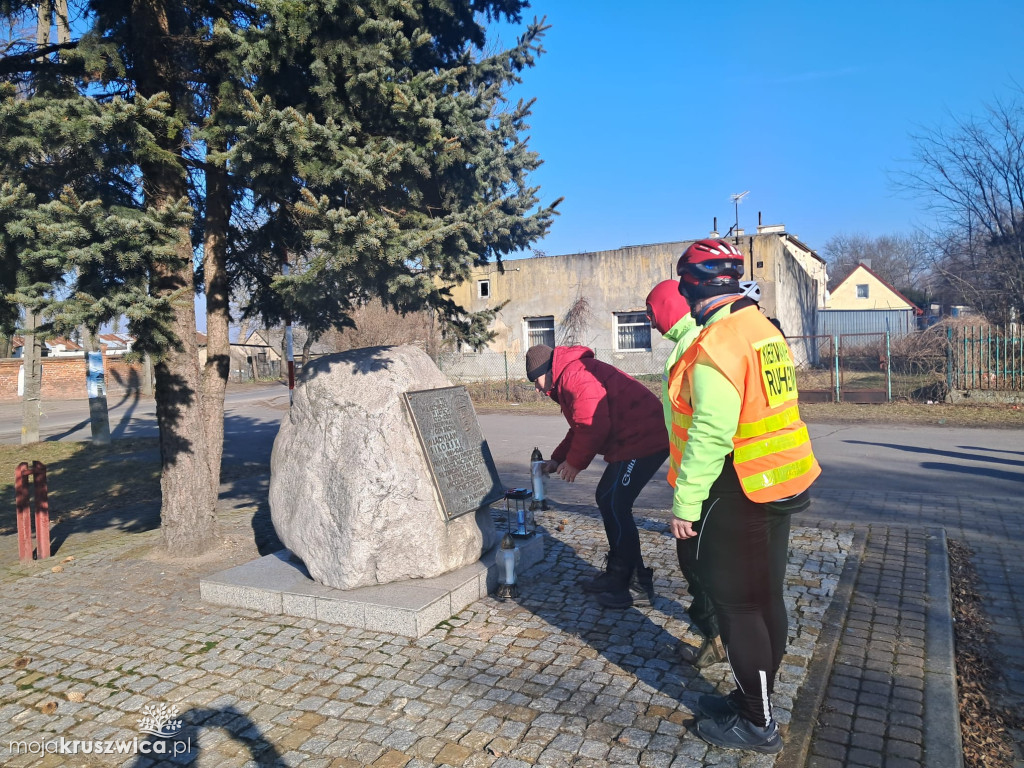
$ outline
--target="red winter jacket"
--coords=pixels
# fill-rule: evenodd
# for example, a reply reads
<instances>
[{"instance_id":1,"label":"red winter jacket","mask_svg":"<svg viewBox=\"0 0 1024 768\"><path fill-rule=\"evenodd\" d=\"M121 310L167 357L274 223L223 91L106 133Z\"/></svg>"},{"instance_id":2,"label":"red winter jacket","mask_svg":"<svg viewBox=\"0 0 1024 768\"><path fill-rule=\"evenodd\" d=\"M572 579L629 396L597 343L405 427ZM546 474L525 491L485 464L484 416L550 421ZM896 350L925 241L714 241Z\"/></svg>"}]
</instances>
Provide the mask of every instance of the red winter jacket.
<instances>
[{"instance_id":1,"label":"red winter jacket","mask_svg":"<svg viewBox=\"0 0 1024 768\"><path fill-rule=\"evenodd\" d=\"M559 405L570 426L568 433L552 454L552 461L565 461L580 470L585 469L597 454L602 454L608 463L644 457L669 448L661 401L647 387L613 366L595 359L593 351L585 346L555 347L552 371L554 386L549 394Z\"/></svg>"}]
</instances>

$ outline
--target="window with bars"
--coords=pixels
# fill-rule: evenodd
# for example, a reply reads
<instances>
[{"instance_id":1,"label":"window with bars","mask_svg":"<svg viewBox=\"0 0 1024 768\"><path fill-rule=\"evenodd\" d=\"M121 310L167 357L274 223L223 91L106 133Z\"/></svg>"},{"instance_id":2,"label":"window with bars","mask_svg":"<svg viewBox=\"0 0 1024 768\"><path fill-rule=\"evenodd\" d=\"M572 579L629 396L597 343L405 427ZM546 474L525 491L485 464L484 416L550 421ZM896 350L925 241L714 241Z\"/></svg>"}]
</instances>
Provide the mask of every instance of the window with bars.
<instances>
[{"instance_id":1,"label":"window with bars","mask_svg":"<svg viewBox=\"0 0 1024 768\"><path fill-rule=\"evenodd\" d=\"M554 319L553 315L540 317L524 318L524 322L526 329L527 347L544 344L553 348L555 346Z\"/></svg>"},{"instance_id":2,"label":"window with bars","mask_svg":"<svg viewBox=\"0 0 1024 768\"><path fill-rule=\"evenodd\" d=\"M651 326L649 320L644 312L624 312L615 314L615 327L616 349L620 351L637 350L651 350Z\"/></svg>"}]
</instances>

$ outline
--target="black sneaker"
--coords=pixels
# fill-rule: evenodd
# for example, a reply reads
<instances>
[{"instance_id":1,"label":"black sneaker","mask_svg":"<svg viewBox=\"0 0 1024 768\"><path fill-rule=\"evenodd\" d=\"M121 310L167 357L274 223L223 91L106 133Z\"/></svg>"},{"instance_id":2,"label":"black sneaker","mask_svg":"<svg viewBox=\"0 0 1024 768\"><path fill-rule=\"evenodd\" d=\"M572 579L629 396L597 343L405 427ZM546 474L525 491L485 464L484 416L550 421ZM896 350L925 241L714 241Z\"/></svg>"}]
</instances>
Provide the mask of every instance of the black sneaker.
<instances>
[{"instance_id":1,"label":"black sneaker","mask_svg":"<svg viewBox=\"0 0 1024 768\"><path fill-rule=\"evenodd\" d=\"M696 707L696 713L704 717L723 722L739 712L739 708L731 696L723 696L712 694L703 694L697 698Z\"/></svg>"},{"instance_id":2,"label":"black sneaker","mask_svg":"<svg viewBox=\"0 0 1024 768\"><path fill-rule=\"evenodd\" d=\"M581 582L581 587L585 593L594 594L620 589L625 580L624 575L626 568L611 555L605 555L605 571L596 577Z\"/></svg>"},{"instance_id":3,"label":"black sneaker","mask_svg":"<svg viewBox=\"0 0 1024 768\"><path fill-rule=\"evenodd\" d=\"M766 727L759 727L735 713L727 719L720 721L710 718L699 721L696 728L697 735L709 743L724 748L751 751L767 754L776 754L784 748L777 724L773 721Z\"/></svg>"},{"instance_id":4,"label":"black sneaker","mask_svg":"<svg viewBox=\"0 0 1024 768\"><path fill-rule=\"evenodd\" d=\"M653 581L654 577L653 568L645 567L639 567L634 575L634 582L632 586L637 586L647 594L647 605L651 604L655 598Z\"/></svg>"},{"instance_id":5,"label":"black sneaker","mask_svg":"<svg viewBox=\"0 0 1024 768\"><path fill-rule=\"evenodd\" d=\"M624 609L633 606L651 606L651 600L648 592L637 583L633 582L627 587L597 594L597 602L605 608Z\"/></svg>"}]
</instances>

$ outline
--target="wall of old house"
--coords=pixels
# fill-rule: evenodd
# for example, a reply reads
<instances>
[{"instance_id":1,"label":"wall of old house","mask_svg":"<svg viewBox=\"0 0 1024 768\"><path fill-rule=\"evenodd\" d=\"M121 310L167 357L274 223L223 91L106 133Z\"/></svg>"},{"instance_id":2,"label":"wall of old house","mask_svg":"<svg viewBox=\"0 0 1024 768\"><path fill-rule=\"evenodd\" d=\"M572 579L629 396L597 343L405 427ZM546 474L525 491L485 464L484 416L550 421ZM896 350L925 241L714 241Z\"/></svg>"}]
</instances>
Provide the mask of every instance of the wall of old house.
<instances>
[{"instance_id":1,"label":"wall of old house","mask_svg":"<svg viewBox=\"0 0 1024 768\"><path fill-rule=\"evenodd\" d=\"M491 328L498 334L487 350L519 358L529 346L526 336L526 318L554 316L556 344L563 341L565 315L579 295L588 299L592 319L580 342L597 350L599 358L613 361L630 371L629 359L645 353L617 350L615 312L644 312L646 295L660 280L675 279L675 265L681 254L694 240L625 247L613 250L506 261L502 273L494 264L474 270L469 280L452 289L454 300L471 312L501 307ZM761 306L766 315L779 319L787 336L813 335L816 310L823 305L826 280L824 263L805 246L784 232L781 227L770 227L771 232L739 235L736 244L745 257L745 278L757 279L762 289ZM672 346L653 330L648 358L663 360ZM481 296L480 281L487 281L487 296Z\"/></svg>"},{"instance_id":2,"label":"wall of old house","mask_svg":"<svg viewBox=\"0 0 1024 768\"><path fill-rule=\"evenodd\" d=\"M675 262L689 243L679 242L627 247L614 250L507 261L503 274L494 265L474 270L470 280L452 289L455 302L471 311L496 308L507 301L507 305L499 310L492 328L498 335L487 349L518 355L525 353L527 346L525 318L552 316L555 321L556 344L562 342L565 315L579 296L585 297L589 302L591 319L579 342L597 349L612 350L616 348L614 312L644 312L646 295L660 281L674 277ZM671 347L654 331L651 345ZM480 283L483 279L488 282L488 297L480 296Z\"/></svg>"}]
</instances>

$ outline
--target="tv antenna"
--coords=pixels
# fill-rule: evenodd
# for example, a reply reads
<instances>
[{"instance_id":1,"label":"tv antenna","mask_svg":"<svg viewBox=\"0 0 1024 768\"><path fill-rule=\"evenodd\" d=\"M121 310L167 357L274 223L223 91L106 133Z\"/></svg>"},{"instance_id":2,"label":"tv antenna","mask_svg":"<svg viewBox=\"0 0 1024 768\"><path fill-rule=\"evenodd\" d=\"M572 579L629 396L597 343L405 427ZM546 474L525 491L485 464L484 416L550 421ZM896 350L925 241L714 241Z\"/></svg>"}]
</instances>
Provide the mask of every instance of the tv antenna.
<instances>
[{"instance_id":1,"label":"tv antenna","mask_svg":"<svg viewBox=\"0 0 1024 768\"><path fill-rule=\"evenodd\" d=\"M727 237L738 229L738 206L745 196L749 194L749 190L741 193L730 195L730 199L734 204L735 218L735 222L726 235Z\"/></svg>"}]
</instances>

